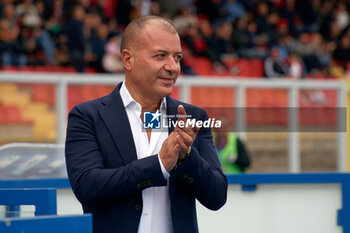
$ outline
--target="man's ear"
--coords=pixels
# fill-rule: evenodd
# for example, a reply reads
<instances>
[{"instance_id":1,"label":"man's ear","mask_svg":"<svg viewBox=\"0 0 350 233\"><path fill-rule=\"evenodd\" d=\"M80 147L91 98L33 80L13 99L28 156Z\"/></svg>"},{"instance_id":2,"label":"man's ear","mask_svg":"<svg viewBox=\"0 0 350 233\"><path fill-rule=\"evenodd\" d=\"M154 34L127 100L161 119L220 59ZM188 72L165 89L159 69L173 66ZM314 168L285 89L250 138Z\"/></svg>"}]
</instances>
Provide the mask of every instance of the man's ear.
<instances>
[{"instance_id":1,"label":"man's ear","mask_svg":"<svg viewBox=\"0 0 350 233\"><path fill-rule=\"evenodd\" d=\"M133 53L129 50L127 49L123 49L122 53L121 54L122 62L124 66L127 71L130 71L133 65L134 61L134 57Z\"/></svg>"}]
</instances>

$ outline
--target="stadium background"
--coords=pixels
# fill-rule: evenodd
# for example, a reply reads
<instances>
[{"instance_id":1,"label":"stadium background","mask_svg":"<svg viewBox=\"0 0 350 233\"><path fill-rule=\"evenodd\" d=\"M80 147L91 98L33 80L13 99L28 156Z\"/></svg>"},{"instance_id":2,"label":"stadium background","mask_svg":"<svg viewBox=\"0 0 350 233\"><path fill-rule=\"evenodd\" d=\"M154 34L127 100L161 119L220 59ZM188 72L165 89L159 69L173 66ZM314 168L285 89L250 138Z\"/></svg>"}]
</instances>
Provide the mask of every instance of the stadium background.
<instances>
[{"instance_id":1,"label":"stadium background","mask_svg":"<svg viewBox=\"0 0 350 233\"><path fill-rule=\"evenodd\" d=\"M51 73L67 73L72 74L82 72L87 76L108 73L113 77L113 73L122 72L120 68L112 71L110 67L119 67L120 63L119 41L124 27L130 20L141 15L154 14L172 18L179 31L183 42L184 58L182 64L183 74L193 76L197 78L264 79L274 82L285 79L298 81L311 80L316 82L322 80L347 83L350 54L349 5L349 1L220 1L148 1L86 1L28 1L2 1L0 5L1 19L0 39L1 69L4 75L8 72L18 72L19 76L25 73L46 72L48 80ZM57 142L55 98L55 85L25 82L19 83L0 83L0 143L19 142ZM251 172L282 172L287 170L287 147L288 133L248 133L244 135L249 150L252 155L252 162ZM301 133L300 140L302 159L302 171L336 171L337 133L332 133ZM235 107L235 88L204 87L191 88L190 102L199 106L212 107ZM288 108L288 94L286 90L249 88L245 94L245 107L250 108ZM337 94L333 89L313 90L299 90L298 106L306 108L337 108ZM69 85L67 112L78 103L107 94L114 88L110 85ZM278 62L289 68L284 74L273 73L274 77L269 77L263 64L269 57L270 51L276 48L279 50ZM288 119L282 119L276 114L254 114L247 117L247 124L284 125ZM300 116L300 124L319 126L332 123L332 116L327 116L321 112L308 116ZM292 66L293 55L297 56L301 68L295 72ZM172 96L180 97L177 88Z\"/></svg>"},{"instance_id":2,"label":"stadium background","mask_svg":"<svg viewBox=\"0 0 350 233\"><path fill-rule=\"evenodd\" d=\"M184 58L182 62L183 79L195 80L211 80L211 86L189 86L187 100L197 106L227 108L239 107L256 108L288 108L290 101L286 88L247 88L244 94L243 105L237 106L237 88L216 86L214 82L255 82L287 83L291 85L307 83L306 88L298 90L297 106L305 108L320 108L312 115L299 115L299 125L315 129L336 124L336 115L328 115L324 109L344 107L349 108L346 104L340 107L338 103L348 103L348 93L350 70L350 1L292 0L260 1L236 0L186 0L168 1L82 0L78 1L46 0L30 1L1 0L0 7L0 145L13 142L62 143L58 135L58 109L64 108L67 113L74 105L109 93L114 87L109 80L106 84L74 83L67 86L67 105L57 98L60 87L52 84L51 78L86 79L110 79L122 77L119 48L119 40L125 26L129 21L142 15L152 14L171 18L178 29L183 43ZM297 137L300 153L300 172L329 172L350 170L348 148L339 148L339 132L300 132ZM252 165L247 172L290 172L288 161L290 132L242 132L242 136L252 157ZM262 116L258 114L246 116L247 125L278 127L288 125L288 118L272 113ZM333 88L311 89L312 84L323 82L347 87L345 95L341 95ZM283 70L278 73L271 73L267 62L277 49L278 55L276 62ZM181 88L175 88L173 97L183 99L184 93ZM338 150L344 152L342 161L344 169L339 169ZM47 78L46 82L31 82L31 78ZM347 136L345 146L350 144Z\"/></svg>"}]
</instances>

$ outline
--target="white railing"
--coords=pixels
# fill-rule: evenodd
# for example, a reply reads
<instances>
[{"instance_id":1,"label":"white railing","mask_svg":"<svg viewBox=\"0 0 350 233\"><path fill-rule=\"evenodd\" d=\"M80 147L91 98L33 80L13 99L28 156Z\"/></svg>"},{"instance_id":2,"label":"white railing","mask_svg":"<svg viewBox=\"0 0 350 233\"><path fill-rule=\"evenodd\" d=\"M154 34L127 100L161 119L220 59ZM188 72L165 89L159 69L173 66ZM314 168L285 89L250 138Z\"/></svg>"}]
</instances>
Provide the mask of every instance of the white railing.
<instances>
[{"instance_id":1,"label":"white railing","mask_svg":"<svg viewBox=\"0 0 350 233\"><path fill-rule=\"evenodd\" d=\"M213 77L208 77L202 78L198 76L193 77L189 76L183 76L178 79L177 84L180 90L180 99L185 102L190 102L190 87L196 86L219 87L231 87L235 89L235 107L244 109L245 105L245 96L247 88L264 88L285 89L288 93L288 107L294 110L289 112L289 129L294 129L289 133L288 148L288 167L290 172L300 172L300 162L299 133L295 130L299 128L299 124L297 108L299 103L298 98L299 89L331 89L337 91L337 108L346 108L346 86L343 82L337 81L303 80L288 80L274 79L270 80L260 79L217 78ZM0 73L0 82L23 83L50 83L56 85L56 103L57 125L57 143L64 143L65 139L65 130L66 122L68 93L67 89L68 85L95 84L116 84L124 79L123 74L104 75L98 74L69 74L47 73L14 73ZM337 170L341 172L346 171L346 133L339 129L338 135L337 158ZM242 135L246 128L245 115L245 111L236 111L236 130ZM345 122L344 114L338 114L338 122Z\"/></svg>"}]
</instances>

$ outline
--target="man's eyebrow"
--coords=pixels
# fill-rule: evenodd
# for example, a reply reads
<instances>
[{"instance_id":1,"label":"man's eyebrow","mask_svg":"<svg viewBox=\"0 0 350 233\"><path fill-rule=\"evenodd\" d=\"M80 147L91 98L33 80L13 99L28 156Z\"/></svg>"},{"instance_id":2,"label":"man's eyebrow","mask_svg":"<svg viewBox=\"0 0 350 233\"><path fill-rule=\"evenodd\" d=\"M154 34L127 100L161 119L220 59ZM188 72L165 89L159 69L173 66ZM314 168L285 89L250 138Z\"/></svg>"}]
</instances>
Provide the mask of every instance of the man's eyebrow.
<instances>
[{"instance_id":1,"label":"man's eyebrow","mask_svg":"<svg viewBox=\"0 0 350 233\"><path fill-rule=\"evenodd\" d=\"M159 52L167 54L169 54L169 52L165 50L159 49L155 51L155 53ZM178 51L174 53L177 55L180 55L178 54L182 55L182 51Z\"/></svg>"},{"instance_id":2,"label":"man's eyebrow","mask_svg":"<svg viewBox=\"0 0 350 233\"><path fill-rule=\"evenodd\" d=\"M159 49L154 52L157 53L159 52L169 54L167 53L170 53L165 50Z\"/></svg>"}]
</instances>

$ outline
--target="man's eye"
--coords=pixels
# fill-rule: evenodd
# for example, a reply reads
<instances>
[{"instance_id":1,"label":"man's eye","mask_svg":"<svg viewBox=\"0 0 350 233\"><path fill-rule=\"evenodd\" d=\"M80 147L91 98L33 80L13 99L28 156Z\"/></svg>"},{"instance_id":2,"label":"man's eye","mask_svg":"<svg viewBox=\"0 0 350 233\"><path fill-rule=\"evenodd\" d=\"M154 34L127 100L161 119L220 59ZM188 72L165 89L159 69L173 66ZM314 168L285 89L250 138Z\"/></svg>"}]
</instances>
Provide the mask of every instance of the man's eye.
<instances>
[{"instance_id":1,"label":"man's eye","mask_svg":"<svg viewBox=\"0 0 350 233\"><path fill-rule=\"evenodd\" d=\"M176 55L175 58L176 61L180 61L182 59L182 55Z\"/></svg>"},{"instance_id":2,"label":"man's eye","mask_svg":"<svg viewBox=\"0 0 350 233\"><path fill-rule=\"evenodd\" d=\"M164 58L165 56L165 54L157 54L156 57L160 58Z\"/></svg>"}]
</instances>

